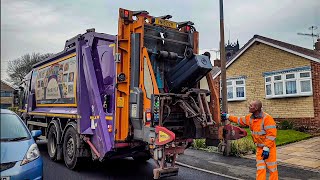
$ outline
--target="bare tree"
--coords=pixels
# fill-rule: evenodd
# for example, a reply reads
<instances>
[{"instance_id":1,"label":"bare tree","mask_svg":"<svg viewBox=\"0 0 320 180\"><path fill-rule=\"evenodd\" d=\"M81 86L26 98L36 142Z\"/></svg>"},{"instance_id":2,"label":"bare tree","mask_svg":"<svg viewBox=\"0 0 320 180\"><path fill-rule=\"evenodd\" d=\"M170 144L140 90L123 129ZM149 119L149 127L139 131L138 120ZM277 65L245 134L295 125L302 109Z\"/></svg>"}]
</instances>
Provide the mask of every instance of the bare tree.
<instances>
[{"instance_id":1,"label":"bare tree","mask_svg":"<svg viewBox=\"0 0 320 180\"><path fill-rule=\"evenodd\" d=\"M8 64L7 72L9 76L9 79L7 79L16 85L20 84L20 83L27 74L32 70L32 66L37 63L43 60L52 55L54 54L50 53L42 54L38 53L34 53L30 54L26 54L22 56L19 58L12 60L9 61Z\"/></svg>"}]
</instances>

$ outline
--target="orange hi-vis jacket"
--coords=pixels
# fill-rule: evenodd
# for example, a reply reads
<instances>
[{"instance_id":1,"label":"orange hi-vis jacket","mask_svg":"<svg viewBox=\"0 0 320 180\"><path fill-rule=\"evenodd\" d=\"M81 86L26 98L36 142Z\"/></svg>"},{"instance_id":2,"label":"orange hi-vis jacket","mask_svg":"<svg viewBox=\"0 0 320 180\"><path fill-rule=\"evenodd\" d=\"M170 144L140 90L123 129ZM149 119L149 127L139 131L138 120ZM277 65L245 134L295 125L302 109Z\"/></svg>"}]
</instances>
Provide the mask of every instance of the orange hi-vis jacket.
<instances>
[{"instance_id":1,"label":"orange hi-vis jacket","mask_svg":"<svg viewBox=\"0 0 320 180\"><path fill-rule=\"evenodd\" d=\"M278 180L278 174L276 158L276 145L275 141L277 133L276 124L273 118L267 113L261 112L258 116L254 116L252 113L247 115L243 117L229 116L229 120L243 126L249 126L253 139L253 140L257 147L256 156L257 165L257 169L256 180L266 180L266 169L268 169L270 173L269 180ZM262 155L263 151L263 147L268 147L270 151L270 156L266 159L264 161Z\"/></svg>"},{"instance_id":2,"label":"orange hi-vis jacket","mask_svg":"<svg viewBox=\"0 0 320 180\"><path fill-rule=\"evenodd\" d=\"M277 136L276 124L273 118L268 114L264 112L262 112L256 117L251 113L245 116L241 117L231 116L230 114L229 119L231 121L237 123L242 126L249 126L253 139L253 140L257 147L262 147L267 146L265 147L271 148L276 146L275 144L276 134Z\"/></svg>"}]
</instances>

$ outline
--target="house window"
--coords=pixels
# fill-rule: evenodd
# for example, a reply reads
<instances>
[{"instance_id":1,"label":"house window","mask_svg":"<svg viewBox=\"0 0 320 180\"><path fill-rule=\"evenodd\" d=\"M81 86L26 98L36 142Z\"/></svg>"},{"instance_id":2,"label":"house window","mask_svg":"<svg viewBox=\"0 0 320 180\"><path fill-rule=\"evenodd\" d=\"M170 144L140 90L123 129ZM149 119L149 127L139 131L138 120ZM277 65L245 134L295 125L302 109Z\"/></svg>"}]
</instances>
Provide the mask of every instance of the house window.
<instances>
[{"instance_id":1,"label":"house window","mask_svg":"<svg viewBox=\"0 0 320 180\"><path fill-rule=\"evenodd\" d=\"M1 97L12 97L13 93L9 91L1 91Z\"/></svg>"},{"instance_id":2,"label":"house window","mask_svg":"<svg viewBox=\"0 0 320 180\"><path fill-rule=\"evenodd\" d=\"M302 71L304 72L298 71L300 72L288 72L280 74L275 74L267 76L265 76L265 89L266 97L269 98L287 97L298 96L308 96L312 95L312 86L311 71Z\"/></svg>"},{"instance_id":3,"label":"house window","mask_svg":"<svg viewBox=\"0 0 320 180\"><path fill-rule=\"evenodd\" d=\"M227 81L227 97L228 101L237 101L244 100L246 99L245 92L245 79L230 79L228 80Z\"/></svg>"}]
</instances>

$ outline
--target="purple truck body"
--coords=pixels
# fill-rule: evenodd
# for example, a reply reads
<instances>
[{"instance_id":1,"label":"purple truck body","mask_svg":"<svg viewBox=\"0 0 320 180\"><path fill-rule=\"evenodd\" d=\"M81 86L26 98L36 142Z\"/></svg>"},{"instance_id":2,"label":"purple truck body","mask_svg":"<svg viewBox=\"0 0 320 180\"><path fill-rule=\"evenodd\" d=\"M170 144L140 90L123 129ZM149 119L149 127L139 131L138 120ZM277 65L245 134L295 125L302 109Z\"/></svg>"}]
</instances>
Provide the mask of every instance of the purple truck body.
<instances>
[{"instance_id":1,"label":"purple truck body","mask_svg":"<svg viewBox=\"0 0 320 180\"><path fill-rule=\"evenodd\" d=\"M61 52L35 65L30 78L26 78L25 82L30 83L30 92L25 90L25 100L26 102L24 108L24 115L27 119L28 114L43 117L67 117L66 120L71 117L75 117L77 126L76 128L79 134L84 135L90 135L92 143L96 148L100 154L100 160L102 160L105 156L114 146L114 129L110 132L108 131L108 127L114 127L115 97L115 64L114 51L116 40L116 36L93 32L89 32L77 36L67 41L64 51ZM66 107L53 105L44 106L46 105L36 106L35 85L36 80L38 68L45 65L56 61L75 52L76 54L77 75L75 80L76 86L76 107ZM103 109L103 96L108 96L112 99L108 105L109 107L108 111Z\"/></svg>"}]
</instances>

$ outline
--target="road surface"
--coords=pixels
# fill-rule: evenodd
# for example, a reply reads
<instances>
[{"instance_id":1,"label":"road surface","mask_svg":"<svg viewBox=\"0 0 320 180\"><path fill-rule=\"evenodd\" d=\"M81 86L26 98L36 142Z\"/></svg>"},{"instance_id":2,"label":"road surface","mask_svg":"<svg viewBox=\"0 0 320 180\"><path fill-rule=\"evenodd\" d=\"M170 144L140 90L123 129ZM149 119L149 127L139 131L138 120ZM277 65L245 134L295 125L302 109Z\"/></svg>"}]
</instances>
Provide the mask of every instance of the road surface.
<instances>
[{"instance_id":1,"label":"road surface","mask_svg":"<svg viewBox=\"0 0 320 180\"><path fill-rule=\"evenodd\" d=\"M114 179L118 180L123 179L136 179L143 180L152 179L153 175L152 172L153 162L150 160L144 163L138 163L134 161L130 158L112 161L107 163L88 163L78 171L74 171L70 170L65 166L63 162L55 162L51 161L47 153L47 148L46 143L42 141L38 141L37 143L44 161L44 165L43 169L44 173L44 180L69 180L73 179L77 180L88 179L92 179L96 180L105 179L113 180ZM179 166L180 170L178 176L174 177L165 178L165 180L212 180L214 179L219 180L225 180L230 179L201 171Z\"/></svg>"}]
</instances>

